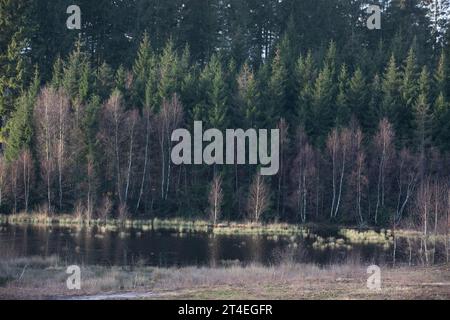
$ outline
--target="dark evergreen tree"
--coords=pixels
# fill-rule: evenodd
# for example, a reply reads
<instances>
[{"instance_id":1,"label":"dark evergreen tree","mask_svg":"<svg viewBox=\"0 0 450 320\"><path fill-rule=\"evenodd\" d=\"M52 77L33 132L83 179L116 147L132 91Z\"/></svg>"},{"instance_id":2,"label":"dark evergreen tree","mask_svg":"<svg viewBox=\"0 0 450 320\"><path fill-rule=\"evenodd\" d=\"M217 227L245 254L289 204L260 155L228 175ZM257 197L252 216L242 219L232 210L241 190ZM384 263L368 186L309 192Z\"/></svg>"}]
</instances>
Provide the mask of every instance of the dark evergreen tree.
<instances>
[{"instance_id":1,"label":"dark evergreen tree","mask_svg":"<svg viewBox=\"0 0 450 320\"><path fill-rule=\"evenodd\" d=\"M352 114L355 116L359 124L365 132L369 132L373 128L373 124L377 122L373 107L369 102L369 96L370 90L369 90L362 71L360 68L357 68L350 80L348 98L349 103ZM377 94L378 88L373 88L373 94Z\"/></svg>"},{"instance_id":2,"label":"dark evergreen tree","mask_svg":"<svg viewBox=\"0 0 450 320\"><path fill-rule=\"evenodd\" d=\"M349 79L347 67L344 63L341 67L340 73L338 77L338 92L336 100L336 126L341 128L345 126L349 123L351 116L351 111L348 99L349 89Z\"/></svg>"},{"instance_id":3,"label":"dark evergreen tree","mask_svg":"<svg viewBox=\"0 0 450 320\"><path fill-rule=\"evenodd\" d=\"M2 133L6 141L5 158L10 162L18 159L19 155L24 149L31 150L37 147L32 144L33 136L33 111L36 97L40 88L40 76L36 68L34 79L28 90L23 92L22 94L16 102L15 110Z\"/></svg>"},{"instance_id":4,"label":"dark evergreen tree","mask_svg":"<svg viewBox=\"0 0 450 320\"><path fill-rule=\"evenodd\" d=\"M401 102L400 97L399 89L400 83L399 73L394 55L392 55L387 66L383 76L382 85L382 92L383 94L380 118L387 117L392 121L395 121L396 116L398 113L398 109Z\"/></svg>"}]
</instances>

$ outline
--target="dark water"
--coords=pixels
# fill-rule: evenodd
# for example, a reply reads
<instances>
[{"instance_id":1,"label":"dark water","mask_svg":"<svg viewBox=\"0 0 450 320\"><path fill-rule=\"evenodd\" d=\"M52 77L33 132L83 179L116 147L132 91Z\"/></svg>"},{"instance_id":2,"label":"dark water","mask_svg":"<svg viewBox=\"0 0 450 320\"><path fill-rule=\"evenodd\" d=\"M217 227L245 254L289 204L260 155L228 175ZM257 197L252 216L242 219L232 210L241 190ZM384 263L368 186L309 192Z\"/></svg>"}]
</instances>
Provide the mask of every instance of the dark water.
<instances>
[{"instance_id":1,"label":"dark water","mask_svg":"<svg viewBox=\"0 0 450 320\"><path fill-rule=\"evenodd\" d=\"M329 249L321 250L313 248L313 240L308 236L284 237L276 238L264 236L243 236L215 235L204 233L190 233L181 235L175 232L163 231L154 231L126 230L126 232L112 231L101 232L96 228L78 228L23 226L1 225L0 230L0 259L5 258L35 256L58 256L62 262L80 264L113 265L124 265L141 264L164 267L173 266L215 266L236 263L244 264L253 263L259 263L267 265L289 259L297 262L323 264L350 262L375 263L390 263L392 255L392 249L387 249L380 245L353 245L351 249ZM406 259L407 252L399 250L398 260Z\"/></svg>"}]
</instances>

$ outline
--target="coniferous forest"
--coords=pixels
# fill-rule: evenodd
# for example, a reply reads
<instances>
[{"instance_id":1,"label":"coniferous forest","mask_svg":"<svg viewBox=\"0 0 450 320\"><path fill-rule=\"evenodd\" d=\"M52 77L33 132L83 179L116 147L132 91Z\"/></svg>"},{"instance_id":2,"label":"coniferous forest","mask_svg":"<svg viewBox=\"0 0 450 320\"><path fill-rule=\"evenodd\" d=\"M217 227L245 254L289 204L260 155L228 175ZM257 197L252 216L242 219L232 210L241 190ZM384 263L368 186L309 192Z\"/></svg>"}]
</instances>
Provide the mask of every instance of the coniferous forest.
<instances>
[{"instance_id":1,"label":"coniferous forest","mask_svg":"<svg viewBox=\"0 0 450 320\"><path fill-rule=\"evenodd\" d=\"M436 229L448 224L450 197L450 2L421 0L182 0L76 1L82 10L81 30L68 30L66 9L72 1L56 0L0 0L0 115L1 119L0 208L2 214L43 211L55 214L82 214L89 218L181 217L187 219L212 219L214 223L230 221L309 223L323 222L373 226L429 224ZM259 177L257 165L174 165L170 159L172 131L178 128L192 129L194 121L201 121L208 128L281 129L280 172L272 177ZM381 30L369 30L366 25L368 4L378 3L382 9Z\"/></svg>"}]
</instances>

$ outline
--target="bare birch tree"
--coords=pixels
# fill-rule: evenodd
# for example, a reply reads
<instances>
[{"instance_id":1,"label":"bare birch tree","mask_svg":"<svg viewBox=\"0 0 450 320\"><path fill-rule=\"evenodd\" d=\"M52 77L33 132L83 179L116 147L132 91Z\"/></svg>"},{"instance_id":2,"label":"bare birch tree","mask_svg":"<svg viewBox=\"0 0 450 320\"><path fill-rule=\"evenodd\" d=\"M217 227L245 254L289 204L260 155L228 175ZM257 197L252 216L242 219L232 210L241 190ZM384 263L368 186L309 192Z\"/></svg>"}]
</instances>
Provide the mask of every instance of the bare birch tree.
<instances>
[{"instance_id":1,"label":"bare birch tree","mask_svg":"<svg viewBox=\"0 0 450 320\"><path fill-rule=\"evenodd\" d=\"M334 216L334 212L336 200L337 177L337 165L338 159L339 143L339 139L338 130L334 129L329 135L327 141L327 149L329 153L331 158L332 170L332 199L330 215L331 220Z\"/></svg>"},{"instance_id":2,"label":"bare birch tree","mask_svg":"<svg viewBox=\"0 0 450 320\"><path fill-rule=\"evenodd\" d=\"M123 201L122 193L121 158L122 130L124 119L124 111L122 103L122 97L119 91L114 91L105 106L104 123L104 133L103 137L110 152L112 151L113 166L115 171L116 190L119 202L122 205ZM109 127L110 124L112 128Z\"/></svg>"},{"instance_id":3,"label":"bare birch tree","mask_svg":"<svg viewBox=\"0 0 450 320\"><path fill-rule=\"evenodd\" d=\"M57 134L56 138L57 154L58 182L59 208L62 212L63 206L63 177L65 170L68 165L68 157L69 151L67 145L68 144L67 133L70 129L70 118L69 111L70 113L69 97L63 92L60 89L57 95L57 106L56 110L57 116Z\"/></svg>"},{"instance_id":4,"label":"bare birch tree","mask_svg":"<svg viewBox=\"0 0 450 320\"><path fill-rule=\"evenodd\" d=\"M64 172L68 165L68 150L67 132L70 126L70 110L69 99L66 93L61 89L57 89L50 87L43 89L37 101L34 113L35 124L37 139L42 148L38 148L41 168L47 190L47 202L49 211L52 211L52 189L54 180L57 180L58 198L59 209L62 209L63 195L63 184Z\"/></svg>"},{"instance_id":5,"label":"bare birch tree","mask_svg":"<svg viewBox=\"0 0 450 320\"><path fill-rule=\"evenodd\" d=\"M374 141L377 154L378 154L378 170L377 193L377 199L376 204L374 222L378 223L379 210L385 206L385 188L386 170L389 159L391 156L393 151L392 148L394 133L392 126L387 119L380 120L378 131L375 136Z\"/></svg>"},{"instance_id":6,"label":"bare birch tree","mask_svg":"<svg viewBox=\"0 0 450 320\"><path fill-rule=\"evenodd\" d=\"M222 180L221 176L217 174L216 174L213 179L209 195L209 204L210 218L214 226L215 225L216 225L221 215L221 211L223 199Z\"/></svg>"},{"instance_id":7,"label":"bare birch tree","mask_svg":"<svg viewBox=\"0 0 450 320\"><path fill-rule=\"evenodd\" d=\"M425 178L421 183L417 191L415 207L415 211L419 225L422 231L421 247L424 254L425 259L424 263L428 265L429 264L428 247L429 221L430 217L430 213L432 209L432 198L429 178Z\"/></svg>"},{"instance_id":8,"label":"bare birch tree","mask_svg":"<svg viewBox=\"0 0 450 320\"><path fill-rule=\"evenodd\" d=\"M353 169L350 176L350 183L353 187L355 200L355 209L360 225L364 224L364 220L362 207L363 195L364 191L368 184L368 179L366 173L366 156L362 144L363 140L363 136L362 132L360 128L356 128L354 132L352 137L353 153L354 162Z\"/></svg>"},{"instance_id":9,"label":"bare birch tree","mask_svg":"<svg viewBox=\"0 0 450 320\"><path fill-rule=\"evenodd\" d=\"M314 178L316 174L315 159L314 151L310 144L308 143L306 134L303 129L300 129L298 135L298 151L293 163L293 175L294 183L296 186L296 190L294 193L294 201L297 214L299 220L304 223L306 222L309 209L308 207L311 202L310 196L313 192L314 182L315 184Z\"/></svg>"},{"instance_id":10,"label":"bare birch tree","mask_svg":"<svg viewBox=\"0 0 450 320\"><path fill-rule=\"evenodd\" d=\"M158 127L159 140L161 157L161 199L167 200L170 184L171 174L171 167L170 150L172 142L171 141L171 135L173 131L181 122L183 115L183 109L180 101L177 95L175 93L172 98L169 100L164 99L161 109L156 119Z\"/></svg>"},{"instance_id":11,"label":"bare birch tree","mask_svg":"<svg viewBox=\"0 0 450 320\"><path fill-rule=\"evenodd\" d=\"M141 204L141 200L144 193L144 189L148 174L149 170L150 152L150 139L152 127L151 124L151 118L152 114L150 108L146 107L143 112L143 115L145 123L145 131L144 154L144 158L142 167L142 171L141 182L140 184L138 198L136 206L136 212L138 211ZM152 195L147 195L150 196Z\"/></svg>"},{"instance_id":12,"label":"bare birch tree","mask_svg":"<svg viewBox=\"0 0 450 320\"><path fill-rule=\"evenodd\" d=\"M415 190L418 173L417 172L417 162L415 158L408 149L403 149L400 153L397 167L398 177L397 179L398 183L398 188L397 207L391 218L394 242L393 257L393 265L395 266L396 262L397 244L397 226L403 218L404 212L412 198L414 190Z\"/></svg>"},{"instance_id":13,"label":"bare birch tree","mask_svg":"<svg viewBox=\"0 0 450 320\"><path fill-rule=\"evenodd\" d=\"M10 165L10 169L11 173L10 174L11 188L11 192L13 196L13 212L16 213L18 212L18 206L19 196L18 194L19 190L18 186L19 174L19 167L20 165L18 160L14 160Z\"/></svg>"},{"instance_id":14,"label":"bare birch tree","mask_svg":"<svg viewBox=\"0 0 450 320\"><path fill-rule=\"evenodd\" d=\"M87 197L86 216L86 220L90 221L93 215L94 207L94 196L93 198L94 190L93 184L94 176L94 163L91 157L88 157L87 162L87 182L88 186L87 191Z\"/></svg>"},{"instance_id":15,"label":"bare birch tree","mask_svg":"<svg viewBox=\"0 0 450 320\"><path fill-rule=\"evenodd\" d=\"M121 92L115 90L103 107L100 125L99 139L102 143L103 149L104 147L106 165L105 170L109 179L111 179L111 183L115 186L114 193L118 200L119 206L123 205L125 201L124 195L126 176L126 174L124 179L123 173L126 172L127 165L129 158L127 155L129 151L126 146L128 145L127 136L128 128L126 128L126 115L123 104Z\"/></svg>"},{"instance_id":16,"label":"bare birch tree","mask_svg":"<svg viewBox=\"0 0 450 320\"><path fill-rule=\"evenodd\" d=\"M327 141L327 148L331 158L332 166L332 201L330 218L335 219L338 215L342 199L342 195L343 191L348 158L349 149L351 141L351 134L350 130L345 128L340 131L338 129L334 129L329 135Z\"/></svg>"},{"instance_id":17,"label":"bare birch tree","mask_svg":"<svg viewBox=\"0 0 450 320\"><path fill-rule=\"evenodd\" d=\"M127 136L125 141L128 141L128 157L125 175L126 177L125 187L123 199L123 203L127 204L129 195L132 173L133 166L135 158L136 131L136 127L139 119L139 116L137 110L131 110L127 115L126 120Z\"/></svg>"},{"instance_id":18,"label":"bare birch tree","mask_svg":"<svg viewBox=\"0 0 450 320\"><path fill-rule=\"evenodd\" d=\"M445 228L441 227L446 225L446 213L447 209L446 198L447 193L446 186L442 182L439 177L436 177L431 185L432 199L432 210L433 210L431 218L433 222L433 247L431 259L434 265L437 250L437 246L438 238L439 234L445 234Z\"/></svg>"},{"instance_id":19,"label":"bare birch tree","mask_svg":"<svg viewBox=\"0 0 450 320\"><path fill-rule=\"evenodd\" d=\"M31 154L28 150L24 150L20 155L19 160L21 168L22 178L23 193L24 203L24 208L25 212L28 212L29 208L30 191L31 187L32 179L33 175L32 160Z\"/></svg>"},{"instance_id":20,"label":"bare birch tree","mask_svg":"<svg viewBox=\"0 0 450 320\"><path fill-rule=\"evenodd\" d=\"M396 213L394 219L395 223L400 222L408 205L411 200L414 191L416 187L418 175L418 162L415 156L411 154L409 150L405 148L400 152L399 157L399 161L397 170L398 172L398 176L397 180L398 184L398 189L397 206Z\"/></svg>"},{"instance_id":21,"label":"bare birch tree","mask_svg":"<svg viewBox=\"0 0 450 320\"><path fill-rule=\"evenodd\" d=\"M450 189L447 183L447 197L446 212L445 235L445 239L446 245L445 243L446 253L446 260L448 264L450 262L449 257L450 253L449 250L450 242L449 244L450 239L449 239L450 219Z\"/></svg>"},{"instance_id":22,"label":"bare birch tree","mask_svg":"<svg viewBox=\"0 0 450 320\"><path fill-rule=\"evenodd\" d=\"M6 186L7 174L7 164L5 159L3 155L0 155L0 208L2 207L4 199L4 195Z\"/></svg>"},{"instance_id":23,"label":"bare birch tree","mask_svg":"<svg viewBox=\"0 0 450 320\"><path fill-rule=\"evenodd\" d=\"M270 192L269 187L265 181L264 182L264 177L259 174L256 174L250 187L248 202L248 211L253 221L258 223L260 220L262 215L266 212L269 207L270 203Z\"/></svg>"},{"instance_id":24,"label":"bare birch tree","mask_svg":"<svg viewBox=\"0 0 450 320\"><path fill-rule=\"evenodd\" d=\"M281 118L277 126L279 130L280 134L280 166L278 175L277 198L277 212L279 216L283 216L285 207L284 202L285 190L284 192L285 176L285 166L286 150L286 146L288 142L288 125L285 119Z\"/></svg>"}]
</instances>

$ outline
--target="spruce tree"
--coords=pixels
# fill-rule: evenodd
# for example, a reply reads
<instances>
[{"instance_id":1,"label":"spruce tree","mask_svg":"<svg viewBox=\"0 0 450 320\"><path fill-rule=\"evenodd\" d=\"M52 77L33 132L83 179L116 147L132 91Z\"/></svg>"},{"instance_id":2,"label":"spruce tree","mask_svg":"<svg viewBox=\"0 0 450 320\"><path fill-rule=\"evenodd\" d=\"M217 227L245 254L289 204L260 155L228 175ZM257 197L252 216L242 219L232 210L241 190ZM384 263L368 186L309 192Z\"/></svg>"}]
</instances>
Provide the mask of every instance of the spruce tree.
<instances>
[{"instance_id":1,"label":"spruce tree","mask_svg":"<svg viewBox=\"0 0 450 320\"><path fill-rule=\"evenodd\" d=\"M407 144L413 137L414 105L418 93L417 72L417 68L415 52L413 48L411 48L405 61L400 88L400 93L402 102L394 112L394 122L397 135Z\"/></svg>"},{"instance_id":2,"label":"spruce tree","mask_svg":"<svg viewBox=\"0 0 450 320\"><path fill-rule=\"evenodd\" d=\"M448 69L446 56L444 51L442 49L439 59L434 75L435 90L434 90L436 99L441 93L444 95L444 99L449 97L448 82Z\"/></svg>"},{"instance_id":3,"label":"spruce tree","mask_svg":"<svg viewBox=\"0 0 450 320\"><path fill-rule=\"evenodd\" d=\"M434 103L433 110L433 138L435 143L441 150L446 152L450 151L450 106L443 93L440 93Z\"/></svg>"},{"instance_id":4,"label":"spruce tree","mask_svg":"<svg viewBox=\"0 0 450 320\"><path fill-rule=\"evenodd\" d=\"M448 138L450 135L450 108L448 98L449 98L447 78L448 79L447 65L444 52L441 52L440 58L434 75L435 91L435 98L432 109L433 117L433 139L437 146L443 151L450 151L450 142Z\"/></svg>"},{"instance_id":5,"label":"spruce tree","mask_svg":"<svg viewBox=\"0 0 450 320\"><path fill-rule=\"evenodd\" d=\"M15 104L15 100L23 91L27 81L27 74L28 64L26 57L23 56L22 50L24 49L25 43L22 38L22 31L18 31L12 38L11 42L8 46L6 54L0 54L0 115L4 121L8 119L12 112L14 112Z\"/></svg>"},{"instance_id":6,"label":"spruce tree","mask_svg":"<svg viewBox=\"0 0 450 320\"><path fill-rule=\"evenodd\" d=\"M2 133L6 139L5 158L10 162L16 160L24 149L32 150L35 146L32 145L33 131L33 111L40 84L40 79L38 70L36 69L34 79L28 90L23 92L16 102L16 108Z\"/></svg>"},{"instance_id":7,"label":"spruce tree","mask_svg":"<svg viewBox=\"0 0 450 320\"><path fill-rule=\"evenodd\" d=\"M84 134L84 143L86 147L86 157L94 161L94 164L97 164L97 160L96 160L99 156L98 140L97 136L99 128L98 129L99 115L101 108L100 98L98 96L94 95L87 104L85 113L82 125L82 130Z\"/></svg>"},{"instance_id":8,"label":"spruce tree","mask_svg":"<svg viewBox=\"0 0 450 320\"><path fill-rule=\"evenodd\" d=\"M349 83L347 67L344 63L341 67L340 73L338 77L338 92L336 100L336 127L342 127L347 126L349 122L351 117L351 112L349 103L348 99Z\"/></svg>"},{"instance_id":9,"label":"spruce tree","mask_svg":"<svg viewBox=\"0 0 450 320\"><path fill-rule=\"evenodd\" d=\"M324 66L328 67L330 71L332 77L334 77L336 73L336 69L337 61L336 63L337 53L337 49L336 44L334 41L330 41L329 46L324 59Z\"/></svg>"},{"instance_id":10,"label":"spruce tree","mask_svg":"<svg viewBox=\"0 0 450 320\"><path fill-rule=\"evenodd\" d=\"M381 118L388 117L391 121L391 122L395 120L395 115L400 103L399 82L400 81L399 74L394 55L392 54L384 74L382 82L382 91L383 95L381 109Z\"/></svg>"},{"instance_id":11,"label":"spruce tree","mask_svg":"<svg viewBox=\"0 0 450 320\"><path fill-rule=\"evenodd\" d=\"M85 102L88 96L90 81L90 71L89 61L86 54L82 49L83 44L80 39L75 43L75 47L64 66L63 71L62 85L68 94L73 104L77 105Z\"/></svg>"},{"instance_id":12,"label":"spruce tree","mask_svg":"<svg viewBox=\"0 0 450 320\"><path fill-rule=\"evenodd\" d=\"M406 108L410 108L414 103L415 99L417 95L417 69L415 53L413 49L411 48L405 61L404 65L404 69L402 75L402 81L400 89L403 104Z\"/></svg>"},{"instance_id":13,"label":"spruce tree","mask_svg":"<svg viewBox=\"0 0 450 320\"><path fill-rule=\"evenodd\" d=\"M375 115L373 114L373 110L369 104L367 85L362 70L358 67L352 76L350 80L348 97L350 108L352 112L365 132L369 131L371 124L376 123Z\"/></svg>"},{"instance_id":14,"label":"spruce tree","mask_svg":"<svg viewBox=\"0 0 450 320\"><path fill-rule=\"evenodd\" d=\"M430 141L431 117L429 103L429 94L430 90L429 81L429 73L427 67L423 67L419 77L418 86L418 96L414 106L414 110L416 126L416 147L420 156L419 173L422 179L425 174L425 166L426 152L429 146Z\"/></svg>"},{"instance_id":15,"label":"spruce tree","mask_svg":"<svg viewBox=\"0 0 450 320\"><path fill-rule=\"evenodd\" d=\"M58 56L55 61L53 65L53 69L52 76L51 84L55 89L60 87L63 83L63 78L64 74L63 67L63 62L61 58L61 57Z\"/></svg>"},{"instance_id":16,"label":"spruce tree","mask_svg":"<svg viewBox=\"0 0 450 320\"><path fill-rule=\"evenodd\" d=\"M377 125L382 117L384 116L382 111L383 95L382 84L382 80L378 74L375 75L369 87L370 90L368 108L369 112L373 117L373 121L369 123L366 129L369 134L373 134L375 132Z\"/></svg>"},{"instance_id":17,"label":"spruce tree","mask_svg":"<svg viewBox=\"0 0 450 320\"><path fill-rule=\"evenodd\" d=\"M126 87L127 76L125 68L124 68L121 64L115 73L114 80L114 91L118 90L122 95L125 93Z\"/></svg>"},{"instance_id":18,"label":"spruce tree","mask_svg":"<svg viewBox=\"0 0 450 320\"><path fill-rule=\"evenodd\" d=\"M188 116L191 117L188 122L192 123L193 121L192 116L194 107L197 102L199 98L198 85L199 85L198 80L197 68L191 64L191 54L190 47L187 43L183 51L180 61L180 70L179 72L181 76L181 89L180 89L183 106Z\"/></svg>"},{"instance_id":19,"label":"spruce tree","mask_svg":"<svg viewBox=\"0 0 450 320\"><path fill-rule=\"evenodd\" d=\"M142 107L145 103L145 94L147 83L149 80L150 72L152 72L155 67L153 54L151 49L150 42L149 38L147 33L145 33L142 41L138 50L137 56L133 66L134 83L133 90L133 97L136 102Z\"/></svg>"},{"instance_id":20,"label":"spruce tree","mask_svg":"<svg viewBox=\"0 0 450 320\"><path fill-rule=\"evenodd\" d=\"M174 49L174 45L171 39L166 45L161 55L159 62L159 73L158 92L159 104L165 99L170 99L172 95L178 92L180 87L179 60L177 54Z\"/></svg>"},{"instance_id":21,"label":"spruce tree","mask_svg":"<svg viewBox=\"0 0 450 320\"><path fill-rule=\"evenodd\" d=\"M207 78L202 79L209 82L208 89L206 93L205 109L208 110L208 126L214 128L223 129L226 127L228 112L228 89L225 80L224 73L220 59L217 55L214 55L209 63L207 67L208 71L203 75Z\"/></svg>"},{"instance_id":22,"label":"spruce tree","mask_svg":"<svg viewBox=\"0 0 450 320\"><path fill-rule=\"evenodd\" d=\"M298 118L300 122L304 127L307 122L312 122L312 99L314 91L314 85L317 75L317 71L314 64L314 60L312 56L312 52L308 51L306 57L300 56L300 57L297 63L296 69L298 92L297 112Z\"/></svg>"},{"instance_id":23,"label":"spruce tree","mask_svg":"<svg viewBox=\"0 0 450 320\"><path fill-rule=\"evenodd\" d=\"M286 89L288 84L288 72L284 63L282 59L282 53L280 49L278 49L272 62L271 69L271 74L268 85L269 103L268 109L270 113L266 115L276 122L280 118L292 119L287 108L287 93Z\"/></svg>"},{"instance_id":24,"label":"spruce tree","mask_svg":"<svg viewBox=\"0 0 450 320\"><path fill-rule=\"evenodd\" d=\"M245 120L244 126L250 128L255 128L258 126L261 115L259 107L259 101L260 95L258 90L256 81L254 73L250 69L249 65L245 63L238 77L238 82L240 111L240 115L242 115Z\"/></svg>"},{"instance_id":25,"label":"spruce tree","mask_svg":"<svg viewBox=\"0 0 450 320\"><path fill-rule=\"evenodd\" d=\"M105 62L103 62L101 66L99 68L96 74L95 85L95 89L96 93L99 97L102 100L106 100L109 96L114 86L114 73L111 67Z\"/></svg>"},{"instance_id":26,"label":"spruce tree","mask_svg":"<svg viewBox=\"0 0 450 320\"><path fill-rule=\"evenodd\" d=\"M335 94L335 86L333 81L332 72L326 63L323 68L319 73L314 84L312 103L312 112L313 116L311 122L307 124L306 128L310 128L312 137L323 143L326 136L334 124L336 113L330 106L332 105Z\"/></svg>"}]
</instances>

